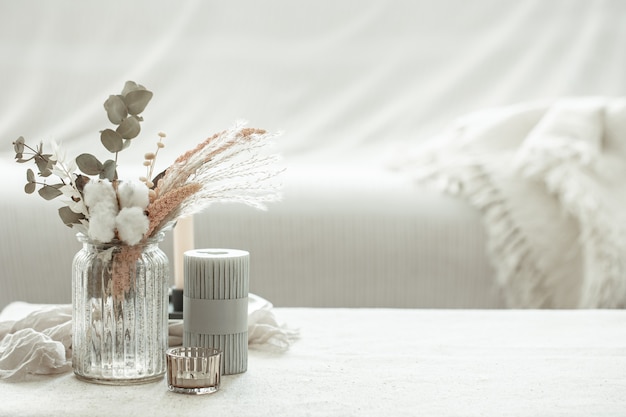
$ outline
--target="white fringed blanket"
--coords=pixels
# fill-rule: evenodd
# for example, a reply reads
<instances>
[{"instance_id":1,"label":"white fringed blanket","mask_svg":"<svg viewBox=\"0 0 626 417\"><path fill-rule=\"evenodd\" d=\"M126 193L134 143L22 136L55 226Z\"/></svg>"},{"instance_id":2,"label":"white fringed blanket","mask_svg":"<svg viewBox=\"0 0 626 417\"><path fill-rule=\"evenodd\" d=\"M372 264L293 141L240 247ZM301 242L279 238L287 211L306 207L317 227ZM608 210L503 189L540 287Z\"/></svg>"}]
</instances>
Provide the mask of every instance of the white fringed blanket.
<instances>
[{"instance_id":1,"label":"white fringed blanket","mask_svg":"<svg viewBox=\"0 0 626 417\"><path fill-rule=\"evenodd\" d=\"M405 170L420 182L432 184L449 193L463 198L481 211L488 236L489 253L509 306L515 308L626 308L626 99L594 98L564 99L549 103L530 103L479 112L460 119L448 130L400 164L400 169Z\"/></svg>"}]
</instances>

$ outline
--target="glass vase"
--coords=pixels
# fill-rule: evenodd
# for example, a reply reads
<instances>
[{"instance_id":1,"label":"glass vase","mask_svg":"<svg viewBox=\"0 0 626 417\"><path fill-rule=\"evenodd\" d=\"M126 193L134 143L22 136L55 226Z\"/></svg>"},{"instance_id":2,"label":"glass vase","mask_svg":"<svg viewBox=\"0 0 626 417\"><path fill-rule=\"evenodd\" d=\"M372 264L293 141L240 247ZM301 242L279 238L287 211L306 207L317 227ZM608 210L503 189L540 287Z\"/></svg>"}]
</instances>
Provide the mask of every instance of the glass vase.
<instances>
[{"instance_id":1,"label":"glass vase","mask_svg":"<svg viewBox=\"0 0 626 417\"><path fill-rule=\"evenodd\" d=\"M80 379L96 383L120 385L150 382L162 378L166 370L166 351L168 343L168 298L169 264L167 257L157 244L163 239L163 234L141 244L130 246L117 242L102 244L90 240L83 234L76 235L84 247L74 256L72 293L73 307L73 333L72 364L75 375Z\"/></svg>"}]
</instances>

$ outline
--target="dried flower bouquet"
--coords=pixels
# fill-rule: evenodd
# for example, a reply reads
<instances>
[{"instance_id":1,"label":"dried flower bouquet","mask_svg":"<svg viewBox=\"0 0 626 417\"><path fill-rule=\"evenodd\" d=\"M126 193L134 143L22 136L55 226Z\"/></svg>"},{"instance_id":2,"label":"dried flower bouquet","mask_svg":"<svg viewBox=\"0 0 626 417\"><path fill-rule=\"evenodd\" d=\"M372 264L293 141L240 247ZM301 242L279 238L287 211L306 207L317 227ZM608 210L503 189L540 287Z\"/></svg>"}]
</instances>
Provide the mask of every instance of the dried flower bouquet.
<instances>
[{"instance_id":1,"label":"dried flower bouquet","mask_svg":"<svg viewBox=\"0 0 626 417\"><path fill-rule=\"evenodd\" d=\"M150 239L174 224L178 219L201 211L214 202L238 202L264 209L264 203L280 200L279 186L273 179L281 170L278 166L279 155L260 152L275 135L260 129L247 128L242 123L212 136L179 157L164 171L153 177L158 152L164 145L165 134L159 133L155 152L145 153L146 176L133 180L119 180L117 172L118 154L129 146L140 133L141 114L153 96L152 92L132 81L128 81L120 94L110 96L104 103L109 121L118 127L105 129L100 132L101 144L115 156L103 163L90 153L84 153L73 159L67 159L61 148L53 142L51 153L45 153L41 142L37 147L28 146L22 136L13 142L17 163L35 162L38 173L38 179L32 169L27 170L25 190L28 194L37 191L44 199L51 200L64 195L67 205L59 208L59 214L64 223L99 243L120 242L132 246ZM51 176L56 176L58 181L48 181Z\"/></svg>"},{"instance_id":2,"label":"dried flower bouquet","mask_svg":"<svg viewBox=\"0 0 626 417\"><path fill-rule=\"evenodd\" d=\"M274 179L281 170L278 165L279 155L261 152L275 135L260 129L252 129L240 124L212 136L179 157L166 169L154 177L154 171L159 150L164 147L165 134L159 132L155 151L146 153L143 163L147 174L137 179L119 180L117 171L119 153L130 146L140 132L141 115L154 94L136 82L128 81L120 94L109 96L104 105L109 121L116 126L115 130L108 128L100 132L101 143L114 157L103 162L90 153L83 153L69 160L59 145L52 142L52 153L45 153L43 143L31 148L22 136L13 142L17 163L35 162L38 173L37 178L33 169L27 169L25 191L30 194L36 191L47 201L64 196L66 205L58 210L63 222L97 244L110 244L108 249L102 252L104 262L112 261L110 292L116 300L123 300L125 294L133 288L135 265L142 252L141 245L159 236L180 218L202 211L214 202L238 202L259 208L265 208L265 203L280 200L279 185Z\"/></svg>"}]
</instances>

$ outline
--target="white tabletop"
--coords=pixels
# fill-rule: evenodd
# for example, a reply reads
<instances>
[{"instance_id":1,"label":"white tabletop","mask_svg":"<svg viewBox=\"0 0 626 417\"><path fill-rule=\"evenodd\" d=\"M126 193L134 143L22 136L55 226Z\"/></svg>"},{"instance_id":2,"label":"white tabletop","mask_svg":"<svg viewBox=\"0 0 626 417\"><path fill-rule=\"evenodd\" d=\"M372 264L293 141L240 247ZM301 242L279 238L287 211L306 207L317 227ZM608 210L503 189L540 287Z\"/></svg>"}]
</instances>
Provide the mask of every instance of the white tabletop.
<instances>
[{"instance_id":1,"label":"white tabletop","mask_svg":"<svg viewBox=\"0 0 626 417\"><path fill-rule=\"evenodd\" d=\"M277 314L293 326L300 327L302 336L287 353L278 354L250 350L248 371L243 374L223 377L221 390L212 395L192 396L168 392L164 381L145 385L119 387L95 385L79 381L72 375L32 377L28 382L15 383L0 381L0 416L173 416L281 416L414 416L419 415L442 416L626 416L626 312L602 310L573 311L326 309L276 309Z\"/></svg>"}]
</instances>

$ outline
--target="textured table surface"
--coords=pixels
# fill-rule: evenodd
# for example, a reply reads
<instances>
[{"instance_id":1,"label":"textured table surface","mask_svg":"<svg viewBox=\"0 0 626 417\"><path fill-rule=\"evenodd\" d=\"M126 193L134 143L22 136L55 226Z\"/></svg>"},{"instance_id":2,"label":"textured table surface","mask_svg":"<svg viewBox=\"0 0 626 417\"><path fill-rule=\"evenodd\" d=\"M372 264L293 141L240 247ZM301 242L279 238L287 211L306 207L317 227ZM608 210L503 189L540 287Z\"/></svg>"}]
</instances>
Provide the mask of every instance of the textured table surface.
<instances>
[{"instance_id":1,"label":"textured table surface","mask_svg":"<svg viewBox=\"0 0 626 417\"><path fill-rule=\"evenodd\" d=\"M139 386L121 387L95 385L79 381L71 374L31 377L28 382L14 383L0 381L0 416L127 416L131 415L168 416L189 415L252 416L409 416L420 415L443 416L626 416L626 312L602 310L574 311L336 309L304 309L276 309L276 314L290 325L301 329L301 337L288 352L279 354L250 350L248 371L243 374L223 377L221 389L217 393L203 396L190 396L168 392L164 381Z\"/></svg>"}]
</instances>

